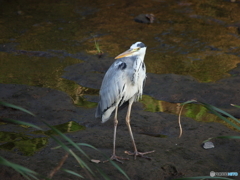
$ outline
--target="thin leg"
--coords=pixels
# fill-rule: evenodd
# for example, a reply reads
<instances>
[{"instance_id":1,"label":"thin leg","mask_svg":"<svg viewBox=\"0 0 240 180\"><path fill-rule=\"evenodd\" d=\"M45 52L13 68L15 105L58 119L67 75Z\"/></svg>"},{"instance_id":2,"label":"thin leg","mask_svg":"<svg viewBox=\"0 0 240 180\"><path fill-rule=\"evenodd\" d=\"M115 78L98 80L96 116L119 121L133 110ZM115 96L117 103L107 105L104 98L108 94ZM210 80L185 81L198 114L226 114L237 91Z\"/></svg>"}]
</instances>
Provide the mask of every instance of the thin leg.
<instances>
[{"instance_id":1,"label":"thin leg","mask_svg":"<svg viewBox=\"0 0 240 180\"><path fill-rule=\"evenodd\" d=\"M114 124L114 129L113 142L113 155L117 154L116 153L115 149L116 143L116 134L118 122L117 117L117 107L115 111Z\"/></svg>"},{"instance_id":2,"label":"thin leg","mask_svg":"<svg viewBox=\"0 0 240 180\"><path fill-rule=\"evenodd\" d=\"M131 109L133 102L133 100L129 100L129 104L127 113L126 118L126 123L129 130L130 136L133 144L134 150L134 152L125 151L126 154L130 155L134 155L135 160L137 155L138 156L146 158L151 160L152 159L146 156L143 155L155 152L155 150L146 152L138 152L135 142L132 131L130 123L130 119Z\"/></svg>"},{"instance_id":3,"label":"thin leg","mask_svg":"<svg viewBox=\"0 0 240 180\"><path fill-rule=\"evenodd\" d=\"M113 153L110 159L111 160L113 160L117 161L121 163L122 163L124 162L120 160L130 160L127 158L125 158L117 156L116 155L115 147L116 143L116 134L118 121L117 118L118 108L117 106L115 110L114 123L114 128L113 143ZM110 160L105 160L107 161L104 161L104 163L108 161Z\"/></svg>"}]
</instances>

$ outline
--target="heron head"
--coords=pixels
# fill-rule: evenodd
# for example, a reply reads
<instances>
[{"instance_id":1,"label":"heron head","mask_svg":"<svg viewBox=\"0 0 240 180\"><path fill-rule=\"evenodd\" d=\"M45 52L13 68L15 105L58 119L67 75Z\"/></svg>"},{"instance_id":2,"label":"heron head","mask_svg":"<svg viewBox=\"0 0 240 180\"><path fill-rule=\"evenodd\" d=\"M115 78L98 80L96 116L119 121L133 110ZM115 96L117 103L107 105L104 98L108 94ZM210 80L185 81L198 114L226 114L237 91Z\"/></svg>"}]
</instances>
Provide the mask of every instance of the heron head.
<instances>
[{"instance_id":1,"label":"heron head","mask_svg":"<svg viewBox=\"0 0 240 180\"><path fill-rule=\"evenodd\" d=\"M134 56L141 56L139 55L143 56L145 55L146 47L144 43L141 42L137 42L133 44L132 45L129 50L126 51L122 53L116 57L114 58L117 59L125 57Z\"/></svg>"}]
</instances>

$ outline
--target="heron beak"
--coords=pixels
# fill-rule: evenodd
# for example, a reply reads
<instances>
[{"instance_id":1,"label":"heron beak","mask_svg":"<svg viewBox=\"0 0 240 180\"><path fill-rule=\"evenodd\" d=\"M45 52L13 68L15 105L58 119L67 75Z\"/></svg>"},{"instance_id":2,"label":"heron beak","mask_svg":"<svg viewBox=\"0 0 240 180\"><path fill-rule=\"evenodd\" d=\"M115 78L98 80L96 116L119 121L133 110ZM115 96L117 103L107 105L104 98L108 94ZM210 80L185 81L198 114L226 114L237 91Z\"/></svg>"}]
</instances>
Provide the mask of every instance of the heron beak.
<instances>
[{"instance_id":1,"label":"heron beak","mask_svg":"<svg viewBox=\"0 0 240 180\"><path fill-rule=\"evenodd\" d=\"M117 59L121 58L131 55L134 51L132 49L130 49L120 54L116 57L114 58Z\"/></svg>"}]
</instances>

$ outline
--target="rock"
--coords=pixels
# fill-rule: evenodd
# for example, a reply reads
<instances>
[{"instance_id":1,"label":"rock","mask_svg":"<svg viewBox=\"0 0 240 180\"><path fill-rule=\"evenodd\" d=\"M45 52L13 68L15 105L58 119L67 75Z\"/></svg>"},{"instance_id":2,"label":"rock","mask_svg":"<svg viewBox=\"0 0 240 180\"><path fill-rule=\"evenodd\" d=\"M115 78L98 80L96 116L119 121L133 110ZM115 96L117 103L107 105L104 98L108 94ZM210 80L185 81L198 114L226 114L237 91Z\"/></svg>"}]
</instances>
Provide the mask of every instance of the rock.
<instances>
[{"instance_id":1,"label":"rock","mask_svg":"<svg viewBox=\"0 0 240 180\"><path fill-rule=\"evenodd\" d=\"M155 19L153 14L141 14L137 16L137 18L136 16L134 20L137 22L141 23L145 23L148 24L153 23L154 19Z\"/></svg>"},{"instance_id":2,"label":"rock","mask_svg":"<svg viewBox=\"0 0 240 180\"><path fill-rule=\"evenodd\" d=\"M213 143L209 141L204 143L203 144L203 148L206 149L210 149L215 147Z\"/></svg>"}]
</instances>

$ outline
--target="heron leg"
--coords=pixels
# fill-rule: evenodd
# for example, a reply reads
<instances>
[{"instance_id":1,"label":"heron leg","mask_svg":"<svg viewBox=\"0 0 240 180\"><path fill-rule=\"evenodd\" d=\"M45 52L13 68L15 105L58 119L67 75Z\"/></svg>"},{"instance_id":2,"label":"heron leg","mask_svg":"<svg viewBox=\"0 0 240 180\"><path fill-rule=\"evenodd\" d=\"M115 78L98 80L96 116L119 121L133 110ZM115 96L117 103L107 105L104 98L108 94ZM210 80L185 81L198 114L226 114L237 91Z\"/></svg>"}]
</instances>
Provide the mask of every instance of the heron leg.
<instances>
[{"instance_id":1,"label":"heron leg","mask_svg":"<svg viewBox=\"0 0 240 180\"><path fill-rule=\"evenodd\" d=\"M111 160L113 160L117 161L121 163L122 163L124 162L120 160L130 160L127 158L125 158L117 156L116 155L115 147L116 143L116 134L118 122L117 118L118 108L117 106L115 110L114 123L114 128L113 143L113 153L110 159ZM107 161L104 161L104 163L109 161L110 160L105 160Z\"/></svg>"},{"instance_id":2,"label":"heron leg","mask_svg":"<svg viewBox=\"0 0 240 180\"><path fill-rule=\"evenodd\" d=\"M133 145L134 149L134 152L125 151L126 154L130 155L134 155L135 160L137 156L146 158L147 159L151 160L151 158L143 155L155 152L155 150L146 152L138 152L135 142L132 131L130 123L130 119L131 109L133 103L133 99L131 99L130 101L129 99L129 104L127 113L126 118L126 122L130 135Z\"/></svg>"}]
</instances>

